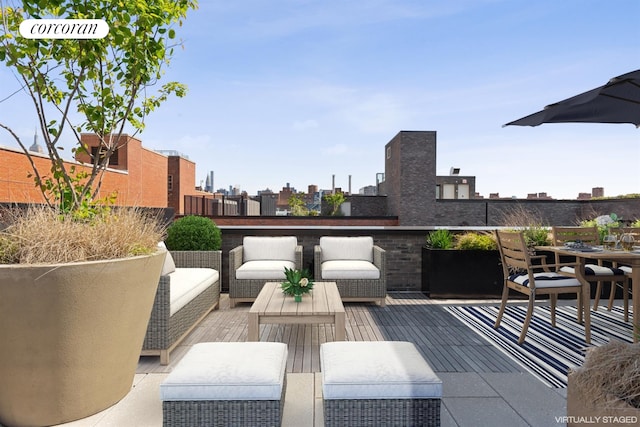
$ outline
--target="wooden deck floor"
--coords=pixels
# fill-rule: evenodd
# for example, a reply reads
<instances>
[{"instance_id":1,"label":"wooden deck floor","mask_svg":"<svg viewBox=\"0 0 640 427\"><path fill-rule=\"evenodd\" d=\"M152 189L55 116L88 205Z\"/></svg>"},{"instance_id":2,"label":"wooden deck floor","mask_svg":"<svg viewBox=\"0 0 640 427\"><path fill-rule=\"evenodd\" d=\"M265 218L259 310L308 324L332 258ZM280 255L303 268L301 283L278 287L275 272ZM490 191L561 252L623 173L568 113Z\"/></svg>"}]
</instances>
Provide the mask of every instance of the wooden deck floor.
<instances>
[{"instance_id":1,"label":"wooden deck floor","mask_svg":"<svg viewBox=\"0 0 640 427\"><path fill-rule=\"evenodd\" d=\"M347 341L382 340L402 340L414 342L435 372L524 372L523 368L461 323L432 300L420 293L388 294L386 307L381 307L372 303L345 303ZM207 317L171 354L171 363L166 366L159 365L159 357L146 356L140 358L137 373L170 372L193 344L200 342L230 342L247 341L247 316L251 304L240 304L231 310L227 294L222 294L220 308L210 313ZM320 344L334 340L333 325L261 325L260 340L265 341L283 342L288 344L289 352L287 371L294 373L320 372L319 351Z\"/></svg>"}]
</instances>

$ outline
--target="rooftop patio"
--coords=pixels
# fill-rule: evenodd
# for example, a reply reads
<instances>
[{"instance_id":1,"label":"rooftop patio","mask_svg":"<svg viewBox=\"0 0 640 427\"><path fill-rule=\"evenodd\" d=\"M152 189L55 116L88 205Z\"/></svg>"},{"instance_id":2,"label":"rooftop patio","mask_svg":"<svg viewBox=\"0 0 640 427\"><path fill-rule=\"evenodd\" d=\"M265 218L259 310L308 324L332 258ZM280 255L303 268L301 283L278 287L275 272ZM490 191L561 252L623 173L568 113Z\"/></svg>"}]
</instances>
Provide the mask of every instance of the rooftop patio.
<instances>
[{"instance_id":1,"label":"rooftop patio","mask_svg":"<svg viewBox=\"0 0 640 427\"><path fill-rule=\"evenodd\" d=\"M346 303L347 340L403 340L413 342L443 382L442 426L497 425L522 426L564 425L560 419L566 415L566 388L550 388L501 351L454 317L445 307L453 305L495 304L495 301L432 300L420 293L389 293L386 308L369 303ZM247 315L251 304L241 304L230 310L228 295L223 293L220 308L212 312L171 355L171 363L167 366L160 366L159 357L141 357L132 391L118 404L96 415L64 425L71 426L98 426L117 425L162 426L162 409L159 397L159 385L194 343L212 341L245 341L247 337ZM287 366L288 380L283 426L323 426L323 421L320 377L319 347L321 343L333 340L334 332L331 325L308 326L282 325L261 325L260 340L286 342L290 351Z\"/></svg>"}]
</instances>

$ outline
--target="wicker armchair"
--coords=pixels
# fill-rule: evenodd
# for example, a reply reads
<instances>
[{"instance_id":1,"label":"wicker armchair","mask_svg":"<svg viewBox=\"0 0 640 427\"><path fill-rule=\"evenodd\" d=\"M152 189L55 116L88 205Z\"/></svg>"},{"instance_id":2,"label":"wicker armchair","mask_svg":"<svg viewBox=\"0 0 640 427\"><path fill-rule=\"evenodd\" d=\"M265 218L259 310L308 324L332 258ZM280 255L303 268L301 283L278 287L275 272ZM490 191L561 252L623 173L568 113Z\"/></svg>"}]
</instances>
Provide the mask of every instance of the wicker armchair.
<instances>
[{"instance_id":1,"label":"wicker armchair","mask_svg":"<svg viewBox=\"0 0 640 427\"><path fill-rule=\"evenodd\" d=\"M297 238L293 236L280 236L276 237L260 236L245 236L242 245L236 247L229 252L229 289L230 307L233 308L237 302L253 302L256 298L267 281L285 280L284 267L298 269L302 269L303 261L303 255L302 246L297 244Z\"/></svg>"},{"instance_id":2,"label":"wicker armchair","mask_svg":"<svg viewBox=\"0 0 640 427\"><path fill-rule=\"evenodd\" d=\"M167 256L171 255L177 269L214 269L214 282L196 295L173 314L171 314L171 303L172 275L166 274L161 275L141 355L160 355L160 361L163 366L170 363L170 353L208 314L218 306L220 298L221 251L170 251ZM176 287L175 275L173 275L174 281L174 291Z\"/></svg>"},{"instance_id":3,"label":"wicker armchair","mask_svg":"<svg viewBox=\"0 0 640 427\"><path fill-rule=\"evenodd\" d=\"M318 281L323 280L336 282L342 301L371 301L376 302L381 306L385 306L385 300L387 291L386 280L386 251L380 247L373 244L373 238L365 236L357 237L338 237L322 236L319 243L314 248L314 279Z\"/></svg>"}]
</instances>

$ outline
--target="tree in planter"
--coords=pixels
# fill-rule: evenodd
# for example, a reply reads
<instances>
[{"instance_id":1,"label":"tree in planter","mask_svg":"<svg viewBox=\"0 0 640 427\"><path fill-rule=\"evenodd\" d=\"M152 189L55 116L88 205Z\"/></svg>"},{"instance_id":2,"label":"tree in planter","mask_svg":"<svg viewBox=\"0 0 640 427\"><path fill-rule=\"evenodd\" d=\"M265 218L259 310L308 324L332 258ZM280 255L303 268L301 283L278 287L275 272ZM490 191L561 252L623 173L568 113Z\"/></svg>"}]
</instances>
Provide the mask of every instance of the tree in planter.
<instances>
[{"instance_id":1,"label":"tree in planter","mask_svg":"<svg viewBox=\"0 0 640 427\"><path fill-rule=\"evenodd\" d=\"M31 0L13 3L0 0L0 60L15 73L32 101L50 162L47 170L38 170L30 152L7 123L0 124L19 144L32 166L34 183L42 192L48 208L37 210L60 227L14 221L9 232L0 232L0 257L7 263L0 266L0 376L0 425L54 425L85 417L111 406L129 392L135 373L165 254L155 249L162 232L154 234L146 241L123 227L125 214L112 211L97 198L102 178L111 156L120 146L125 129L129 126L137 132L143 128L145 117L171 95L183 96L186 88L178 83L168 83L151 93L170 57L175 32L173 28L196 3L185 0L159 0L116 2L101 0ZM104 39L73 40L27 39L17 34L20 23L27 18L102 18L111 28ZM69 133L74 140L73 154L91 154L80 138L82 131L98 135L100 146L89 167L70 166L62 160L62 138ZM38 250L44 248L45 234L64 257L77 249L81 240L87 242L91 250L84 255L74 252L71 258L51 258L44 264L30 265L32 258L23 256L26 243ZM120 239L127 251L114 255L111 238ZM40 237L25 239L16 232L19 228L28 232L39 231ZM87 238L89 230L105 230L101 238ZM137 232L154 224L144 220L132 229Z\"/></svg>"},{"instance_id":2,"label":"tree in planter","mask_svg":"<svg viewBox=\"0 0 640 427\"><path fill-rule=\"evenodd\" d=\"M289 198L288 203L291 210L291 216L307 216L310 214L308 209L303 199L303 194L297 194L293 193Z\"/></svg>"},{"instance_id":3,"label":"tree in planter","mask_svg":"<svg viewBox=\"0 0 640 427\"><path fill-rule=\"evenodd\" d=\"M330 215L335 216L340 215L340 208L341 204L345 202L346 198L343 193L339 192L334 193L325 195L323 198L330 206Z\"/></svg>"},{"instance_id":4,"label":"tree in planter","mask_svg":"<svg viewBox=\"0 0 640 427\"><path fill-rule=\"evenodd\" d=\"M126 2L70 0L32 1L0 3L0 61L15 71L25 90L33 102L50 163L49 171L39 171L28 148L8 124L0 124L13 137L24 152L32 167L35 185L41 190L48 206L59 206L63 212L90 212L95 204L105 170L113 153L122 146L125 129L129 126L134 129L134 135L143 129L146 116L160 105L171 95L184 96L187 87L177 82L164 83L155 93L150 93L172 56L175 33L173 26L185 18L187 11L197 5L195 0L160 0L140 2ZM29 18L52 18L69 19L92 18L104 20L109 26L109 33L103 39L28 39L19 35L19 24ZM88 172L66 164L61 155L63 135L70 134L74 140L73 154L90 153L80 137L82 131L97 134L100 143Z\"/></svg>"}]
</instances>

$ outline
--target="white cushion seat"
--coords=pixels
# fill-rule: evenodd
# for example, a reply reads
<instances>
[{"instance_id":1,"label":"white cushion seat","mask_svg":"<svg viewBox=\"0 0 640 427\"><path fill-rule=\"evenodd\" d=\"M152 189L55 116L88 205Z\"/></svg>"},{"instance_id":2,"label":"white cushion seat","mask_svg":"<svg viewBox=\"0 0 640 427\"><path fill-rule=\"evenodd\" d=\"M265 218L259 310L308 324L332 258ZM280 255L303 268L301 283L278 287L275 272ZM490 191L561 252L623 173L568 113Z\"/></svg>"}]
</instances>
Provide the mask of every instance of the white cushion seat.
<instances>
[{"instance_id":1,"label":"white cushion seat","mask_svg":"<svg viewBox=\"0 0 640 427\"><path fill-rule=\"evenodd\" d=\"M254 260L244 262L236 271L236 279L264 279L265 281L272 280L285 280L284 268L295 269L295 262L287 260Z\"/></svg>"},{"instance_id":2,"label":"white cushion seat","mask_svg":"<svg viewBox=\"0 0 640 427\"><path fill-rule=\"evenodd\" d=\"M323 394L323 399L397 399L442 398L442 382L423 358L412 342L380 341L373 342L361 341L325 343L321 345L320 353Z\"/></svg>"},{"instance_id":3,"label":"white cushion seat","mask_svg":"<svg viewBox=\"0 0 640 427\"><path fill-rule=\"evenodd\" d=\"M323 280L340 279L380 279L380 270L372 263L368 261L358 260L330 260L322 263L321 271Z\"/></svg>"},{"instance_id":4,"label":"white cushion seat","mask_svg":"<svg viewBox=\"0 0 640 427\"><path fill-rule=\"evenodd\" d=\"M573 286L578 287L582 286L578 279L557 273L553 272L539 272L534 274L536 288L569 287ZM517 274L509 277L509 280L524 286L529 286L529 279L527 274Z\"/></svg>"},{"instance_id":5,"label":"white cushion seat","mask_svg":"<svg viewBox=\"0 0 640 427\"><path fill-rule=\"evenodd\" d=\"M620 266L619 269L623 271L626 274L631 274L632 272L632 267L628 266Z\"/></svg>"},{"instance_id":6,"label":"white cushion seat","mask_svg":"<svg viewBox=\"0 0 640 427\"><path fill-rule=\"evenodd\" d=\"M209 342L195 344L163 382L160 387L161 401L178 400L279 400L284 386L288 350L285 343L259 342Z\"/></svg>"},{"instance_id":7,"label":"white cushion seat","mask_svg":"<svg viewBox=\"0 0 640 427\"><path fill-rule=\"evenodd\" d=\"M176 268L173 272L169 273L171 280L170 284L171 288L170 295L170 315L174 314L195 298L198 295L214 283L219 280L219 271L209 268Z\"/></svg>"}]
</instances>

